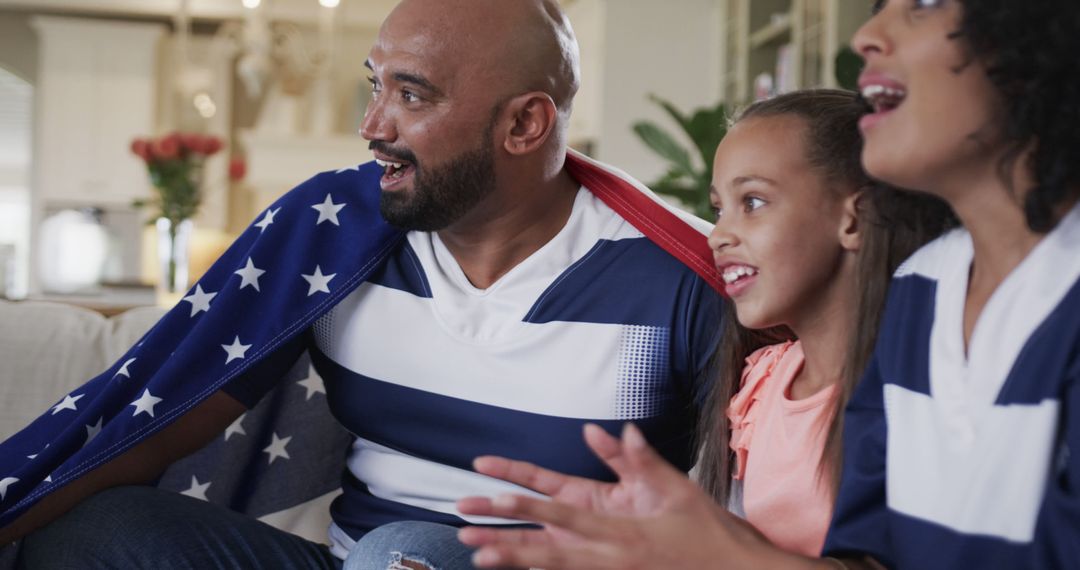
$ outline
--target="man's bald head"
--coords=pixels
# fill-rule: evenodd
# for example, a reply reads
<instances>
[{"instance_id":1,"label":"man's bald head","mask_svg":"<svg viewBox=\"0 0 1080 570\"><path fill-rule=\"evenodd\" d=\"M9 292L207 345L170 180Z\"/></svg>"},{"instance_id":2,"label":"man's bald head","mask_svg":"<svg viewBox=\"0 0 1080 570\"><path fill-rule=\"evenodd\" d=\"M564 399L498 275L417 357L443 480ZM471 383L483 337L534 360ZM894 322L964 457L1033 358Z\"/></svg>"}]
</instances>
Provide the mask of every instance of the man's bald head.
<instances>
[{"instance_id":1,"label":"man's bald head","mask_svg":"<svg viewBox=\"0 0 1080 570\"><path fill-rule=\"evenodd\" d=\"M454 64L453 82L478 82L500 99L531 91L545 92L552 98L562 114L568 114L580 82L580 70L578 44L570 23L555 0L403 0L384 22L379 39L390 35L399 41L407 36L415 45L417 54L431 55Z\"/></svg>"},{"instance_id":2,"label":"man's bald head","mask_svg":"<svg viewBox=\"0 0 1080 570\"><path fill-rule=\"evenodd\" d=\"M403 0L384 22L366 63L371 70L372 98L361 124L361 135L370 142L376 157L386 162L380 208L385 219L398 227L434 232L458 224L469 227L500 216L510 208L550 210L549 194L532 191L542 187L570 196L579 187L563 172L569 116L579 80L578 48L570 25L554 0Z\"/></svg>"}]
</instances>

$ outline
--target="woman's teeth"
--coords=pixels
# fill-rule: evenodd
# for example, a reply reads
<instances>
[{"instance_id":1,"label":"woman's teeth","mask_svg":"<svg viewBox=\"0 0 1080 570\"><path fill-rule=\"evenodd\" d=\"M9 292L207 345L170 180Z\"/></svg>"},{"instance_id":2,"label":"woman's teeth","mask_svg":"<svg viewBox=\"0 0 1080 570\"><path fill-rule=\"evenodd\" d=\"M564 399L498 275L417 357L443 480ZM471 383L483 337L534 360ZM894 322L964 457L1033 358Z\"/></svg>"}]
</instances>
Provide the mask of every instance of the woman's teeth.
<instances>
[{"instance_id":1,"label":"woman's teeth","mask_svg":"<svg viewBox=\"0 0 1080 570\"><path fill-rule=\"evenodd\" d=\"M897 108L906 96L906 91L902 89L887 87L883 85L874 84L863 87L861 91L862 96L873 108L875 112L888 111Z\"/></svg>"},{"instance_id":2,"label":"woman's teeth","mask_svg":"<svg viewBox=\"0 0 1080 570\"><path fill-rule=\"evenodd\" d=\"M726 284L731 284L744 277L752 276L758 274L758 269L747 266L730 266L723 270L722 277Z\"/></svg>"}]
</instances>

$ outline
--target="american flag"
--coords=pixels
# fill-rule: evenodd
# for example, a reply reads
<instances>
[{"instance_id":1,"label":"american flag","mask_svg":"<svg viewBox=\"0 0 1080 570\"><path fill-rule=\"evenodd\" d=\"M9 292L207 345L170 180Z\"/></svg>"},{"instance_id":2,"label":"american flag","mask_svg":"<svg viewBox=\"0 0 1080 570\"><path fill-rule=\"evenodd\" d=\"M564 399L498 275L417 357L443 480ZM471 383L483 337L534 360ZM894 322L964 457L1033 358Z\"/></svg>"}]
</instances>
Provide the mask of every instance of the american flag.
<instances>
[{"instance_id":1,"label":"american flag","mask_svg":"<svg viewBox=\"0 0 1080 570\"><path fill-rule=\"evenodd\" d=\"M169 424L304 330L367 278L405 234L387 225L378 214L380 167L371 163L318 174L268 207L173 309L108 370L66 395L31 424L0 445L0 526L6 526L45 496L122 453ZM321 383L303 357L271 392L203 450L171 467L159 485L256 516L263 516L318 497L337 488L351 437L329 416ZM572 152L566 162L572 175L633 225L720 290L720 283L703 233L709 224L675 211L623 173Z\"/></svg>"}]
</instances>

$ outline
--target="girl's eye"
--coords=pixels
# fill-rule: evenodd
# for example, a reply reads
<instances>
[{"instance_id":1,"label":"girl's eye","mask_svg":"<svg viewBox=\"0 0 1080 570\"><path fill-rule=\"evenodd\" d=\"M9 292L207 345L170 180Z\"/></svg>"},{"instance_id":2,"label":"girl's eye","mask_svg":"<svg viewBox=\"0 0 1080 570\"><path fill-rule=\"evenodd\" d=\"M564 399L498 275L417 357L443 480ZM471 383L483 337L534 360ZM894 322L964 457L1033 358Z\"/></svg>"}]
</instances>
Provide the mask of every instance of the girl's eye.
<instances>
[{"instance_id":1,"label":"girl's eye","mask_svg":"<svg viewBox=\"0 0 1080 570\"><path fill-rule=\"evenodd\" d=\"M944 0L910 0L912 9L917 10L940 7L944 2ZM883 9L887 3L887 0L876 0L871 9L871 15L876 15Z\"/></svg>"},{"instance_id":2,"label":"girl's eye","mask_svg":"<svg viewBox=\"0 0 1080 570\"><path fill-rule=\"evenodd\" d=\"M912 0L913 9L918 10L923 9L936 8L941 6L944 2L944 0Z\"/></svg>"},{"instance_id":3,"label":"girl's eye","mask_svg":"<svg viewBox=\"0 0 1080 570\"><path fill-rule=\"evenodd\" d=\"M744 206L744 210L748 213L753 211L765 205L767 203L760 198L752 196L748 196L743 200Z\"/></svg>"},{"instance_id":4,"label":"girl's eye","mask_svg":"<svg viewBox=\"0 0 1080 570\"><path fill-rule=\"evenodd\" d=\"M723 212L721 208L717 206L711 206L710 209L713 215L714 220L719 220Z\"/></svg>"}]
</instances>

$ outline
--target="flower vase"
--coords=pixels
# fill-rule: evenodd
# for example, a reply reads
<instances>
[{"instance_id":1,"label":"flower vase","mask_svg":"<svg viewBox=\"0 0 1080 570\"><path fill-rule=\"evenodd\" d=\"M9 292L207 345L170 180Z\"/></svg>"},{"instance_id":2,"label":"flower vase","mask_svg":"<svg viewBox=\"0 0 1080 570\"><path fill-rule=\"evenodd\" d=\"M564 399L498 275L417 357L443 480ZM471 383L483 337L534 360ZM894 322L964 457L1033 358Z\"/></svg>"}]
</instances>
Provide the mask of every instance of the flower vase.
<instances>
[{"instance_id":1,"label":"flower vase","mask_svg":"<svg viewBox=\"0 0 1080 570\"><path fill-rule=\"evenodd\" d=\"M157 291L160 304L169 306L179 301L188 289L189 267L189 248L193 225L191 219L186 219L175 221L165 217L161 217L156 220L157 246L160 272Z\"/></svg>"}]
</instances>

